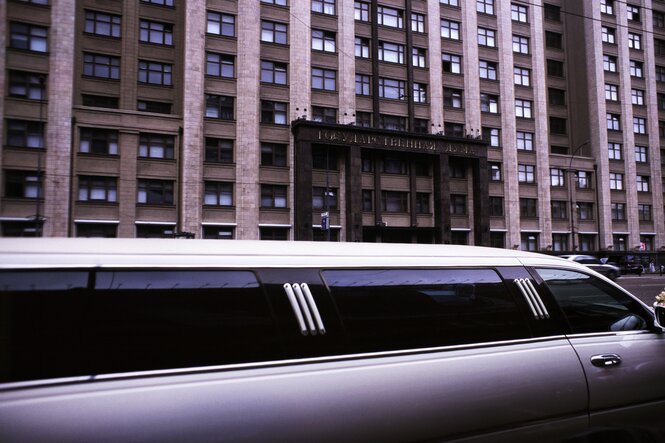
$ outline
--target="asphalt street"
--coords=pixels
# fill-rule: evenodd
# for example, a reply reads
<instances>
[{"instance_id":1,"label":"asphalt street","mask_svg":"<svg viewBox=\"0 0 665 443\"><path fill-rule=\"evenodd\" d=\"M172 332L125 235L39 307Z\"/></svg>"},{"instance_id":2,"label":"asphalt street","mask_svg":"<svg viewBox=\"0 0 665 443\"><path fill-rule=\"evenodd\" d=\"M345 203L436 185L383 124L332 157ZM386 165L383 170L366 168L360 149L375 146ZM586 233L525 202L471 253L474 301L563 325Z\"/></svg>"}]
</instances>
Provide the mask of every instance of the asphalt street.
<instances>
[{"instance_id":1,"label":"asphalt street","mask_svg":"<svg viewBox=\"0 0 665 443\"><path fill-rule=\"evenodd\" d=\"M628 275L619 277L615 282L627 290L650 306L653 304L656 295L665 290L665 275L661 276L657 273L655 274L643 274L642 276Z\"/></svg>"}]
</instances>

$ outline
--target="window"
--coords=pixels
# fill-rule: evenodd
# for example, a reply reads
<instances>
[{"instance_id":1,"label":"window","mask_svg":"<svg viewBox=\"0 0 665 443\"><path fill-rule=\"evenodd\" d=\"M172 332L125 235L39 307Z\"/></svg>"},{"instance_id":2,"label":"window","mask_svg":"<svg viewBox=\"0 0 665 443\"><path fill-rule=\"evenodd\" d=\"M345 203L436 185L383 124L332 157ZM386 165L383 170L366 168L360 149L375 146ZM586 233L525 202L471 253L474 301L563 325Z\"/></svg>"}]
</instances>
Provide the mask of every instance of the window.
<instances>
[{"instance_id":1,"label":"window","mask_svg":"<svg viewBox=\"0 0 665 443\"><path fill-rule=\"evenodd\" d=\"M443 53L442 56L442 64L444 73L457 74L461 74L461 56L453 54Z\"/></svg>"},{"instance_id":2,"label":"window","mask_svg":"<svg viewBox=\"0 0 665 443\"><path fill-rule=\"evenodd\" d=\"M515 109L516 117L521 118L532 118L532 102L528 100L519 99L515 99Z\"/></svg>"},{"instance_id":3,"label":"window","mask_svg":"<svg viewBox=\"0 0 665 443\"><path fill-rule=\"evenodd\" d=\"M643 250L648 252L653 251L654 251L654 236L650 235L640 235L640 241L642 249Z\"/></svg>"},{"instance_id":4,"label":"window","mask_svg":"<svg viewBox=\"0 0 665 443\"><path fill-rule=\"evenodd\" d=\"M520 198L520 218L538 218L537 205L537 200L532 198Z\"/></svg>"},{"instance_id":5,"label":"window","mask_svg":"<svg viewBox=\"0 0 665 443\"><path fill-rule=\"evenodd\" d=\"M167 114L171 114L171 103L145 100L137 100L137 110L145 112L149 112Z\"/></svg>"},{"instance_id":6,"label":"window","mask_svg":"<svg viewBox=\"0 0 665 443\"><path fill-rule=\"evenodd\" d=\"M568 213L567 206L568 202L564 201L552 200L551 203L551 215L552 219L557 220L564 220L568 219Z\"/></svg>"},{"instance_id":7,"label":"window","mask_svg":"<svg viewBox=\"0 0 665 443\"><path fill-rule=\"evenodd\" d=\"M286 24L262 20L261 25L261 41L264 42L280 44L287 44L288 28Z\"/></svg>"},{"instance_id":8,"label":"window","mask_svg":"<svg viewBox=\"0 0 665 443\"><path fill-rule=\"evenodd\" d=\"M637 187L637 191L640 192L648 192L650 191L649 187L650 177L641 175L637 175L636 177Z\"/></svg>"},{"instance_id":9,"label":"window","mask_svg":"<svg viewBox=\"0 0 665 443\"><path fill-rule=\"evenodd\" d=\"M517 149L525 151L533 151L534 147L533 141L534 137L534 134L530 132L517 131L516 135L517 143Z\"/></svg>"},{"instance_id":10,"label":"window","mask_svg":"<svg viewBox=\"0 0 665 443\"><path fill-rule=\"evenodd\" d=\"M416 214L431 214L430 203L430 194L428 193L416 192Z\"/></svg>"},{"instance_id":11,"label":"window","mask_svg":"<svg viewBox=\"0 0 665 443\"><path fill-rule=\"evenodd\" d=\"M467 199L466 195L452 194L450 196L450 215L467 215Z\"/></svg>"},{"instance_id":12,"label":"window","mask_svg":"<svg viewBox=\"0 0 665 443\"><path fill-rule=\"evenodd\" d=\"M354 1L354 18L358 21L369 22L370 18L370 4L366 2L358 1Z\"/></svg>"},{"instance_id":13,"label":"window","mask_svg":"<svg viewBox=\"0 0 665 443\"><path fill-rule=\"evenodd\" d=\"M312 12L324 14L329 15L335 15L335 0L312 0L311 6Z\"/></svg>"},{"instance_id":14,"label":"window","mask_svg":"<svg viewBox=\"0 0 665 443\"><path fill-rule=\"evenodd\" d=\"M45 100L46 98L45 92L46 76L47 75L23 71L11 70L9 72L9 85L8 90L9 96L34 100Z\"/></svg>"},{"instance_id":15,"label":"window","mask_svg":"<svg viewBox=\"0 0 665 443\"><path fill-rule=\"evenodd\" d=\"M358 95L369 96L371 93L371 79L369 75L355 74L355 93Z\"/></svg>"},{"instance_id":16,"label":"window","mask_svg":"<svg viewBox=\"0 0 665 443\"><path fill-rule=\"evenodd\" d=\"M232 227L212 225L203 225L203 239L209 239L230 240L234 239L234 228ZM265 0L261 1L265 3ZM281 0L285 2L285 0Z\"/></svg>"},{"instance_id":17,"label":"window","mask_svg":"<svg viewBox=\"0 0 665 443\"><path fill-rule=\"evenodd\" d=\"M577 188L582 189L591 189L591 183L592 185L591 176L592 173L587 171L577 171L576 178L577 176L576 184Z\"/></svg>"},{"instance_id":18,"label":"window","mask_svg":"<svg viewBox=\"0 0 665 443\"><path fill-rule=\"evenodd\" d=\"M286 144L262 142L261 145L261 166L286 167L287 165L287 148Z\"/></svg>"},{"instance_id":19,"label":"window","mask_svg":"<svg viewBox=\"0 0 665 443\"><path fill-rule=\"evenodd\" d=\"M261 208L287 208L287 186L281 185L261 184Z\"/></svg>"},{"instance_id":20,"label":"window","mask_svg":"<svg viewBox=\"0 0 665 443\"><path fill-rule=\"evenodd\" d=\"M479 77L482 79L493 80L497 80L497 63L483 60L479 60Z\"/></svg>"},{"instance_id":21,"label":"window","mask_svg":"<svg viewBox=\"0 0 665 443\"><path fill-rule=\"evenodd\" d=\"M513 52L521 54L529 54L529 38L517 35L513 35L512 42Z\"/></svg>"},{"instance_id":22,"label":"window","mask_svg":"<svg viewBox=\"0 0 665 443\"><path fill-rule=\"evenodd\" d=\"M165 205L169 206L174 204L174 186L173 181L161 180L138 179L137 196L137 203L151 205Z\"/></svg>"},{"instance_id":23,"label":"window","mask_svg":"<svg viewBox=\"0 0 665 443\"><path fill-rule=\"evenodd\" d=\"M441 19L441 37L444 38L456 40L460 40L460 23L458 22L448 20L444 19Z\"/></svg>"},{"instance_id":24,"label":"window","mask_svg":"<svg viewBox=\"0 0 665 443\"><path fill-rule=\"evenodd\" d=\"M525 184L531 184L535 183L535 166L533 165L522 164L518 164L518 182Z\"/></svg>"},{"instance_id":25,"label":"window","mask_svg":"<svg viewBox=\"0 0 665 443\"><path fill-rule=\"evenodd\" d=\"M404 45L380 41L378 49L378 56L379 60L394 63L404 64Z\"/></svg>"},{"instance_id":26,"label":"window","mask_svg":"<svg viewBox=\"0 0 665 443\"><path fill-rule=\"evenodd\" d=\"M28 50L29 51L46 53L48 50L48 44L47 40L48 30L44 27L16 22L10 22L10 47L14 49Z\"/></svg>"},{"instance_id":27,"label":"window","mask_svg":"<svg viewBox=\"0 0 665 443\"><path fill-rule=\"evenodd\" d=\"M601 13L603 13L609 15L614 15L614 0L600 0L600 7Z\"/></svg>"},{"instance_id":28,"label":"window","mask_svg":"<svg viewBox=\"0 0 665 443\"><path fill-rule=\"evenodd\" d=\"M370 44L368 38L360 37L355 37L355 56L361 58L370 58Z\"/></svg>"},{"instance_id":29,"label":"window","mask_svg":"<svg viewBox=\"0 0 665 443\"><path fill-rule=\"evenodd\" d=\"M500 163L491 163L489 164L490 170L490 175L489 177L490 181L499 182L502 180L501 165Z\"/></svg>"},{"instance_id":30,"label":"window","mask_svg":"<svg viewBox=\"0 0 665 443\"><path fill-rule=\"evenodd\" d=\"M511 3L511 20L522 23L528 23L528 10L527 6L522 5L514 3Z\"/></svg>"},{"instance_id":31,"label":"window","mask_svg":"<svg viewBox=\"0 0 665 443\"><path fill-rule=\"evenodd\" d=\"M389 174L407 175L409 171L407 162L404 157L393 155L389 155L387 154L381 162L381 168L382 172Z\"/></svg>"},{"instance_id":32,"label":"window","mask_svg":"<svg viewBox=\"0 0 665 443\"><path fill-rule=\"evenodd\" d=\"M648 159L648 147L646 146L637 146L636 144L635 149L635 161L638 163L647 163Z\"/></svg>"},{"instance_id":33,"label":"window","mask_svg":"<svg viewBox=\"0 0 665 443\"><path fill-rule=\"evenodd\" d=\"M501 148L501 142L500 129L496 128L482 127L482 138L489 143L489 146L495 148Z\"/></svg>"},{"instance_id":34,"label":"window","mask_svg":"<svg viewBox=\"0 0 665 443\"><path fill-rule=\"evenodd\" d=\"M401 80L397 80L384 78L379 78L379 97L388 99L403 100L405 99L405 82Z\"/></svg>"},{"instance_id":35,"label":"window","mask_svg":"<svg viewBox=\"0 0 665 443\"><path fill-rule=\"evenodd\" d=\"M638 217L639 221L652 221L652 206L648 204L638 204Z\"/></svg>"},{"instance_id":36,"label":"window","mask_svg":"<svg viewBox=\"0 0 665 443\"><path fill-rule=\"evenodd\" d=\"M336 52L336 38L334 32L318 30L312 29L312 49L315 50L327 52Z\"/></svg>"},{"instance_id":37,"label":"window","mask_svg":"<svg viewBox=\"0 0 665 443\"><path fill-rule=\"evenodd\" d=\"M116 15L107 14L99 12L86 10L85 13L85 30L84 32L92 34L117 38L121 38L121 17Z\"/></svg>"},{"instance_id":38,"label":"window","mask_svg":"<svg viewBox=\"0 0 665 443\"><path fill-rule=\"evenodd\" d=\"M36 172L30 171L4 170L4 196L9 198L30 199L43 198L43 189L39 174Z\"/></svg>"},{"instance_id":39,"label":"window","mask_svg":"<svg viewBox=\"0 0 665 443\"><path fill-rule=\"evenodd\" d=\"M165 86L172 86L172 65L169 64L139 60L138 67L138 82L140 83Z\"/></svg>"},{"instance_id":40,"label":"window","mask_svg":"<svg viewBox=\"0 0 665 443\"><path fill-rule=\"evenodd\" d=\"M494 0L476 0L476 6L477 12L492 15L494 15Z\"/></svg>"},{"instance_id":41,"label":"window","mask_svg":"<svg viewBox=\"0 0 665 443\"><path fill-rule=\"evenodd\" d=\"M554 187L565 187L565 174L563 169L555 168L551 168L550 171L550 176L551 186Z\"/></svg>"},{"instance_id":42,"label":"window","mask_svg":"<svg viewBox=\"0 0 665 443\"><path fill-rule=\"evenodd\" d=\"M637 302L627 295L609 284L595 277L580 272L561 269L553 269L540 268L535 269L547 286L567 318L572 333L612 332L629 329L634 330L647 329L646 314ZM635 321L626 322L627 316Z\"/></svg>"},{"instance_id":43,"label":"window","mask_svg":"<svg viewBox=\"0 0 665 443\"><path fill-rule=\"evenodd\" d=\"M170 224L136 224L136 238L174 238L175 227L175 223Z\"/></svg>"},{"instance_id":44,"label":"window","mask_svg":"<svg viewBox=\"0 0 665 443\"><path fill-rule=\"evenodd\" d=\"M114 97L97 95L89 94L81 94L82 102L83 106L97 107L118 109L119 105L119 97Z\"/></svg>"},{"instance_id":45,"label":"window","mask_svg":"<svg viewBox=\"0 0 665 443\"><path fill-rule=\"evenodd\" d=\"M414 32L421 33L425 33L425 17L423 14L415 13L411 13L411 30Z\"/></svg>"},{"instance_id":46,"label":"window","mask_svg":"<svg viewBox=\"0 0 665 443\"><path fill-rule=\"evenodd\" d=\"M530 86L530 73L531 73L530 69L514 66L514 84L521 86Z\"/></svg>"},{"instance_id":47,"label":"window","mask_svg":"<svg viewBox=\"0 0 665 443\"><path fill-rule=\"evenodd\" d=\"M654 54L657 56L664 56L665 54L665 41L664 39L654 38Z\"/></svg>"},{"instance_id":48,"label":"window","mask_svg":"<svg viewBox=\"0 0 665 443\"><path fill-rule=\"evenodd\" d=\"M630 49L641 50L642 48L641 38L641 34L634 33L630 32L628 32L628 46Z\"/></svg>"},{"instance_id":49,"label":"window","mask_svg":"<svg viewBox=\"0 0 665 443\"><path fill-rule=\"evenodd\" d=\"M450 178L454 178L465 179L467 174L467 164L459 158L449 158L449 170Z\"/></svg>"},{"instance_id":50,"label":"window","mask_svg":"<svg viewBox=\"0 0 665 443\"><path fill-rule=\"evenodd\" d=\"M260 240L284 241L288 240L289 228L271 227L260 227Z\"/></svg>"},{"instance_id":51,"label":"window","mask_svg":"<svg viewBox=\"0 0 665 443\"><path fill-rule=\"evenodd\" d=\"M605 99L609 101L618 101L618 85L608 84L606 82L605 87Z\"/></svg>"},{"instance_id":52,"label":"window","mask_svg":"<svg viewBox=\"0 0 665 443\"><path fill-rule=\"evenodd\" d=\"M611 203L611 216L613 221L625 221L626 219L626 215L625 204L623 203Z\"/></svg>"},{"instance_id":53,"label":"window","mask_svg":"<svg viewBox=\"0 0 665 443\"><path fill-rule=\"evenodd\" d=\"M620 126L620 116L617 114L607 113L606 117L607 125L607 129L610 130L614 131L618 131L621 129Z\"/></svg>"},{"instance_id":54,"label":"window","mask_svg":"<svg viewBox=\"0 0 665 443\"><path fill-rule=\"evenodd\" d=\"M548 31L546 31L545 39L546 41L546 47L554 49L562 49L563 47L562 35L559 33Z\"/></svg>"},{"instance_id":55,"label":"window","mask_svg":"<svg viewBox=\"0 0 665 443\"><path fill-rule=\"evenodd\" d=\"M630 60L629 65L630 63L630 74L632 77L641 78L643 77L643 63L639 61L634 60Z\"/></svg>"},{"instance_id":56,"label":"window","mask_svg":"<svg viewBox=\"0 0 665 443\"><path fill-rule=\"evenodd\" d=\"M173 25L171 24L145 20L140 20L140 27L139 40L143 42L171 46L173 45Z\"/></svg>"},{"instance_id":57,"label":"window","mask_svg":"<svg viewBox=\"0 0 665 443\"><path fill-rule=\"evenodd\" d=\"M414 82L413 85L413 99L415 103L427 103L427 85L422 83Z\"/></svg>"},{"instance_id":58,"label":"window","mask_svg":"<svg viewBox=\"0 0 665 443\"><path fill-rule=\"evenodd\" d=\"M374 203L373 191L371 190L367 190L363 189L362 192L362 208L363 212L369 212L373 211Z\"/></svg>"},{"instance_id":59,"label":"window","mask_svg":"<svg viewBox=\"0 0 665 443\"><path fill-rule=\"evenodd\" d=\"M554 5L545 3L544 6L544 15L545 19L551 21L560 22L561 20L560 16L561 14L561 10L559 6Z\"/></svg>"},{"instance_id":60,"label":"window","mask_svg":"<svg viewBox=\"0 0 665 443\"><path fill-rule=\"evenodd\" d=\"M312 89L331 91L336 91L336 71L318 68L312 68L311 83Z\"/></svg>"},{"instance_id":61,"label":"window","mask_svg":"<svg viewBox=\"0 0 665 443\"><path fill-rule=\"evenodd\" d=\"M76 237L95 238L117 238L117 224L103 223L80 223L76 222Z\"/></svg>"},{"instance_id":62,"label":"window","mask_svg":"<svg viewBox=\"0 0 665 443\"><path fill-rule=\"evenodd\" d=\"M93 154L114 155L118 155L118 131L112 130L89 128L81 128L80 133L80 143L79 152Z\"/></svg>"},{"instance_id":63,"label":"window","mask_svg":"<svg viewBox=\"0 0 665 443\"><path fill-rule=\"evenodd\" d=\"M261 100L261 123L278 124L283 125L287 124L287 105L286 103L270 101L266 100Z\"/></svg>"},{"instance_id":64,"label":"window","mask_svg":"<svg viewBox=\"0 0 665 443\"><path fill-rule=\"evenodd\" d=\"M234 202L233 183L210 181L205 181L204 186L204 200L202 204L212 206L233 206Z\"/></svg>"},{"instance_id":65,"label":"window","mask_svg":"<svg viewBox=\"0 0 665 443\"><path fill-rule=\"evenodd\" d=\"M401 10L399 10L383 6L377 6L377 23L380 25L397 28L403 28L403 14Z\"/></svg>"},{"instance_id":66,"label":"window","mask_svg":"<svg viewBox=\"0 0 665 443\"><path fill-rule=\"evenodd\" d=\"M608 158L611 160L621 160L622 158L622 151L621 144L619 143L610 142L609 144L608 142Z\"/></svg>"},{"instance_id":67,"label":"window","mask_svg":"<svg viewBox=\"0 0 665 443\"><path fill-rule=\"evenodd\" d=\"M396 271L387 269L375 269L370 272L366 270L323 270L323 275L345 327L349 343L353 343L351 352L369 352L486 342L527 337L531 334L521 316L519 309L498 274L492 270L470 269L408 269ZM377 340L376 330L383 331L381 340ZM472 297L478 303L460 302Z\"/></svg>"},{"instance_id":68,"label":"window","mask_svg":"<svg viewBox=\"0 0 665 443\"><path fill-rule=\"evenodd\" d=\"M217 77L230 78L235 78L235 60L234 56L214 53L206 53L206 75Z\"/></svg>"},{"instance_id":69,"label":"window","mask_svg":"<svg viewBox=\"0 0 665 443\"><path fill-rule=\"evenodd\" d=\"M610 172L609 174L610 188L612 190L622 190L624 189L623 184L623 174L621 173L614 173Z\"/></svg>"},{"instance_id":70,"label":"window","mask_svg":"<svg viewBox=\"0 0 665 443\"><path fill-rule=\"evenodd\" d=\"M531 252L537 251L538 247L538 234L534 233L521 233L521 250L528 251L533 251Z\"/></svg>"},{"instance_id":71,"label":"window","mask_svg":"<svg viewBox=\"0 0 665 443\"><path fill-rule=\"evenodd\" d=\"M206 106L205 117L210 118L214 118L222 120L234 120L234 97L206 94Z\"/></svg>"},{"instance_id":72,"label":"window","mask_svg":"<svg viewBox=\"0 0 665 443\"><path fill-rule=\"evenodd\" d=\"M463 104L463 91L458 89L447 88L443 88L443 102L444 106L455 108L462 108Z\"/></svg>"},{"instance_id":73,"label":"window","mask_svg":"<svg viewBox=\"0 0 665 443\"><path fill-rule=\"evenodd\" d=\"M408 212L408 193L399 191L381 191L381 197L382 211L390 213L403 213Z\"/></svg>"},{"instance_id":74,"label":"window","mask_svg":"<svg viewBox=\"0 0 665 443\"><path fill-rule=\"evenodd\" d=\"M231 37L235 37L235 16L221 13L208 11L207 14L207 33L222 36Z\"/></svg>"},{"instance_id":75,"label":"window","mask_svg":"<svg viewBox=\"0 0 665 443\"><path fill-rule=\"evenodd\" d=\"M617 58L614 56L604 54L603 57L603 69L607 72L617 72Z\"/></svg>"},{"instance_id":76,"label":"window","mask_svg":"<svg viewBox=\"0 0 665 443\"><path fill-rule=\"evenodd\" d=\"M614 28L611 28L606 26L602 26L601 29L601 38L602 42L608 43L611 44L615 44L616 42L616 33Z\"/></svg>"},{"instance_id":77,"label":"window","mask_svg":"<svg viewBox=\"0 0 665 443\"><path fill-rule=\"evenodd\" d=\"M356 126L370 128L368 127L372 127L372 114L369 112L356 111Z\"/></svg>"},{"instance_id":78,"label":"window","mask_svg":"<svg viewBox=\"0 0 665 443\"><path fill-rule=\"evenodd\" d=\"M593 220L594 218L593 203L587 202L581 202L577 201L577 215L579 220Z\"/></svg>"},{"instance_id":79,"label":"window","mask_svg":"<svg viewBox=\"0 0 665 443\"><path fill-rule=\"evenodd\" d=\"M116 80L120 80L120 58L118 57L89 53L84 53L83 75L105 79Z\"/></svg>"},{"instance_id":80,"label":"window","mask_svg":"<svg viewBox=\"0 0 665 443\"><path fill-rule=\"evenodd\" d=\"M652 11L653 22L653 26L656 28L665 28L665 14L661 12L656 11Z\"/></svg>"},{"instance_id":81,"label":"window","mask_svg":"<svg viewBox=\"0 0 665 443\"><path fill-rule=\"evenodd\" d=\"M78 201L85 202L89 201L94 202L117 202L117 178L113 177L85 176L79 176L78 183Z\"/></svg>"},{"instance_id":82,"label":"window","mask_svg":"<svg viewBox=\"0 0 665 443\"><path fill-rule=\"evenodd\" d=\"M141 133L139 140L139 147L138 156L144 158L173 159L174 157L174 153L175 137L171 135L151 134Z\"/></svg>"},{"instance_id":83,"label":"window","mask_svg":"<svg viewBox=\"0 0 665 443\"><path fill-rule=\"evenodd\" d=\"M416 47L412 47L412 61L413 67L426 68L426 49Z\"/></svg>"},{"instance_id":84,"label":"window","mask_svg":"<svg viewBox=\"0 0 665 443\"><path fill-rule=\"evenodd\" d=\"M145 3L162 6L170 7L174 7L174 0L140 0L144 3Z\"/></svg>"},{"instance_id":85,"label":"window","mask_svg":"<svg viewBox=\"0 0 665 443\"><path fill-rule=\"evenodd\" d=\"M380 114L379 118L379 122L380 128L389 130L402 131L406 130L406 117L384 114Z\"/></svg>"},{"instance_id":86,"label":"window","mask_svg":"<svg viewBox=\"0 0 665 443\"><path fill-rule=\"evenodd\" d=\"M210 137L206 137L205 142L205 156L204 161L209 162L222 163L233 164L233 140L219 139Z\"/></svg>"},{"instance_id":87,"label":"window","mask_svg":"<svg viewBox=\"0 0 665 443\"><path fill-rule=\"evenodd\" d=\"M312 120L314 121L333 124L337 123L337 111L335 108L316 106L312 106Z\"/></svg>"},{"instance_id":88,"label":"window","mask_svg":"<svg viewBox=\"0 0 665 443\"><path fill-rule=\"evenodd\" d=\"M413 128L413 132L425 134L428 134L430 129L429 125L429 121L427 119L415 118L414 119Z\"/></svg>"},{"instance_id":89,"label":"window","mask_svg":"<svg viewBox=\"0 0 665 443\"><path fill-rule=\"evenodd\" d=\"M644 99L645 92L644 90L632 88L631 91L631 104L639 106L643 106L645 104Z\"/></svg>"},{"instance_id":90,"label":"window","mask_svg":"<svg viewBox=\"0 0 665 443\"><path fill-rule=\"evenodd\" d=\"M563 62L555 60L548 59L546 62L547 66L547 75L554 77L564 78L564 66Z\"/></svg>"},{"instance_id":91,"label":"window","mask_svg":"<svg viewBox=\"0 0 665 443\"><path fill-rule=\"evenodd\" d=\"M647 133L646 124L646 118L640 117L633 117L633 130L635 134L645 134Z\"/></svg>"},{"instance_id":92,"label":"window","mask_svg":"<svg viewBox=\"0 0 665 443\"><path fill-rule=\"evenodd\" d=\"M565 90L560 89L556 88L548 88L548 99L550 106L566 106Z\"/></svg>"},{"instance_id":93,"label":"window","mask_svg":"<svg viewBox=\"0 0 665 443\"><path fill-rule=\"evenodd\" d=\"M446 5L450 6L459 7L459 0L440 0L440 3Z\"/></svg>"},{"instance_id":94,"label":"window","mask_svg":"<svg viewBox=\"0 0 665 443\"><path fill-rule=\"evenodd\" d=\"M261 63L261 82L265 83L269 83L283 85L287 85L287 65L284 63L262 60Z\"/></svg>"},{"instance_id":95,"label":"window","mask_svg":"<svg viewBox=\"0 0 665 443\"><path fill-rule=\"evenodd\" d=\"M478 28L478 45L489 47L496 47L496 31L490 29L482 28Z\"/></svg>"},{"instance_id":96,"label":"window","mask_svg":"<svg viewBox=\"0 0 665 443\"><path fill-rule=\"evenodd\" d=\"M26 148L44 148L44 127L43 122L22 120L8 119L7 121L7 146Z\"/></svg>"},{"instance_id":97,"label":"window","mask_svg":"<svg viewBox=\"0 0 665 443\"><path fill-rule=\"evenodd\" d=\"M503 217L504 213L504 201L503 197L494 196L490 196L489 200L490 210L490 216L495 217Z\"/></svg>"},{"instance_id":98,"label":"window","mask_svg":"<svg viewBox=\"0 0 665 443\"><path fill-rule=\"evenodd\" d=\"M495 95L480 93L480 106L481 112L496 114L498 114L499 110L498 107L499 97Z\"/></svg>"}]
</instances>

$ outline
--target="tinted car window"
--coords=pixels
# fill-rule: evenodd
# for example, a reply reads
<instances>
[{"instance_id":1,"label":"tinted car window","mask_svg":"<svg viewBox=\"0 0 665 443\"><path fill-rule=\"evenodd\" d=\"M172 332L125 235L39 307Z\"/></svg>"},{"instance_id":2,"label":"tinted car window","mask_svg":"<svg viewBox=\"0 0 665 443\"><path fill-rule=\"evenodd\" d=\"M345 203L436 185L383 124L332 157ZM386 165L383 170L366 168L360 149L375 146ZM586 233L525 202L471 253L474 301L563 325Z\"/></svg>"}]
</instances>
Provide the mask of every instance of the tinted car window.
<instances>
[{"instance_id":1,"label":"tinted car window","mask_svg":"<svg viewBox=\"0 0 665 443\"><path fill-rule=\"evenodd\" d=\"M383 269L333 270L322 272L342 318L351 347L356 351L375 351L460 344L513 339L529 336L529 330L520 316L516 304L496 272L489 270L462 269L448 270L417 269L407 270Z\"/></svg>"},{"instance_id":2,"label":"tinted car window","mask_svg":"<svg viewBox=\"0 0 665 443\"><path fill-rule=\"evenodd\" d=\"M638 302L614 287L595 277L579 272L567 270L540 268L536 270L547 286L566 316L573 333L606 332L625 330L639 330L648 328L645 312Z\"/></svg>"}]
</instances>

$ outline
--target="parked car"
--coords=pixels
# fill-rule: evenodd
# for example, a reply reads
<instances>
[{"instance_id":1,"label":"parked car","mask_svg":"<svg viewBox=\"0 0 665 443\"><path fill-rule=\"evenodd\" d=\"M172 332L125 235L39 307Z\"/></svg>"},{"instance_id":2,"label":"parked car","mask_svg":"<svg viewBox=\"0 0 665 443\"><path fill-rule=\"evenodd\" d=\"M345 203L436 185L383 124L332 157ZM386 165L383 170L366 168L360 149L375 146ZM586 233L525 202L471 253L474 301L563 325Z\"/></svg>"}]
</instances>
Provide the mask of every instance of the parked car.
<instances>
[{"instance_id":1,"label":"parked car","mask_svg":"<svg viewBox=\"0 0 665 443\"><path fill-rule=\"evenodd\" d=\"M619 267L609 263L604 263L599 259L593 256L587 255L564 255L560 257L582 264L607 277L612 280L614 280L622 274L621 270Z\"/></svg>"},{"instance_id":2,"label":"parked car","mask_svg":"<svg viewBox=\"0 0 665 443\"><path fill-rule=\"evenodd\" d=\"M626 256L620 255L615 256L608 256L608 263L617 266L620 270L622 275L629 274L635 274L639 276L646 271L645 270L644 266L637 257L630 255Z\"/></svg>"}]
</instances>

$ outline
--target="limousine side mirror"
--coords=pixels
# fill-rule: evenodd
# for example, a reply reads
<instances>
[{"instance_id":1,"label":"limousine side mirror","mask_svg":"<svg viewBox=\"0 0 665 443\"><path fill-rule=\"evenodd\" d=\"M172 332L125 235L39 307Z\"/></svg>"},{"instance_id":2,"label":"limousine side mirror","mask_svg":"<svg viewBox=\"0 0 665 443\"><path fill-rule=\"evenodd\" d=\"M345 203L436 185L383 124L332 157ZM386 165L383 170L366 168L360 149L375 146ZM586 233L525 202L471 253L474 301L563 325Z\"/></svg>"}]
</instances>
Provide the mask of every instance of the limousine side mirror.
<instances>
[{"instance_id":1,"label":"limousine side mirror","mask_svg":"<svg viewBox=\"0 0 665 443\"><path fill-rule=\"evenodd\" d=\"M660 327L661 332L665 332L665 306L661 305L656 305L655 308L655 324L659 329Z\"/></svg>"}]
</instances>

